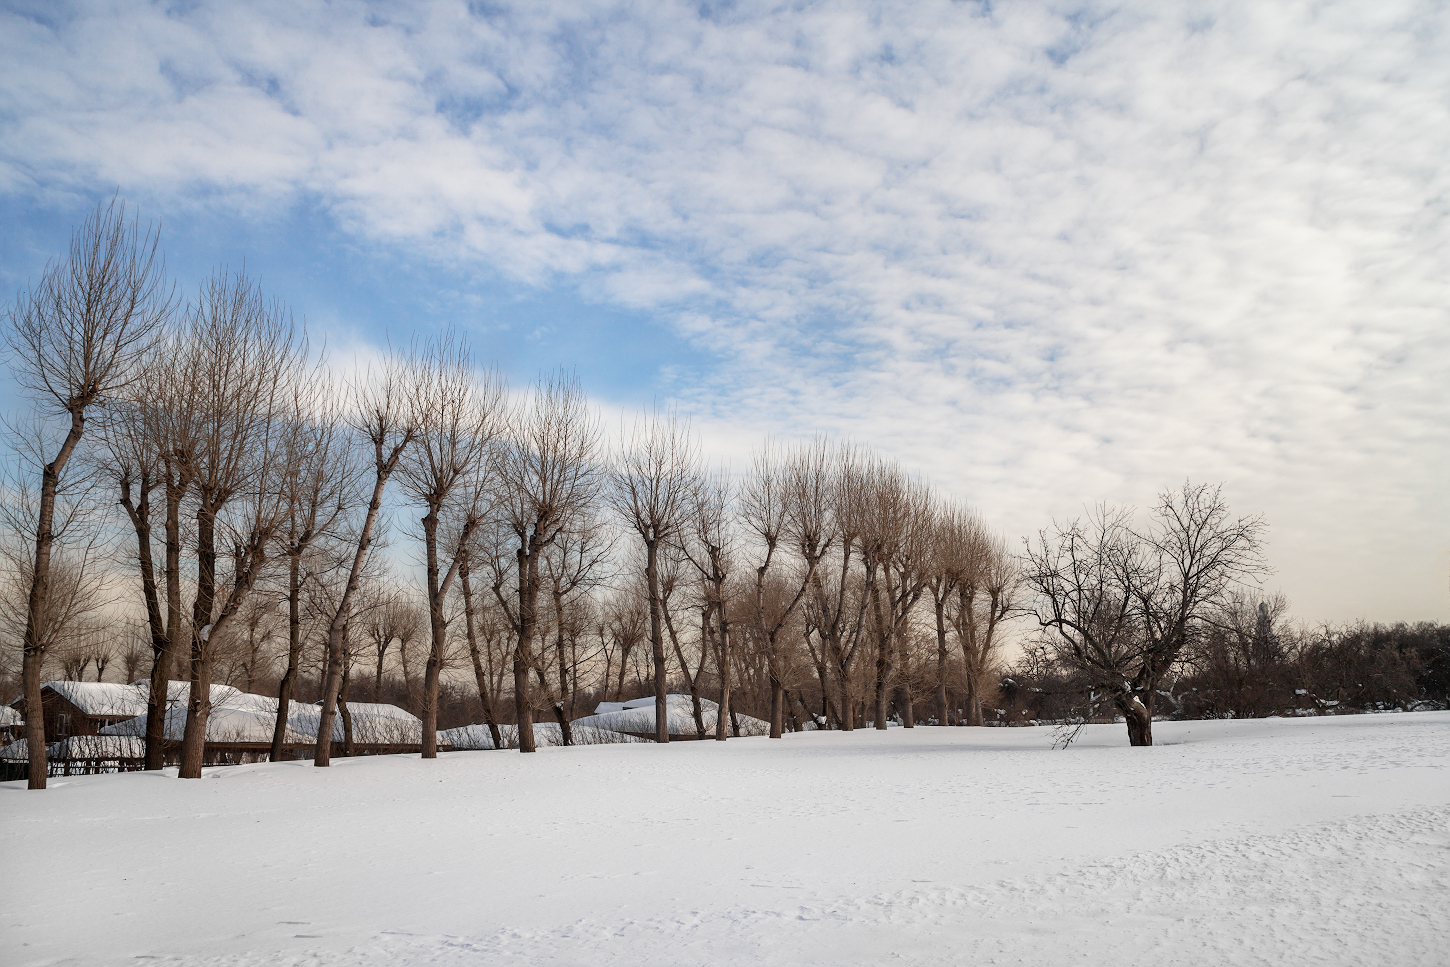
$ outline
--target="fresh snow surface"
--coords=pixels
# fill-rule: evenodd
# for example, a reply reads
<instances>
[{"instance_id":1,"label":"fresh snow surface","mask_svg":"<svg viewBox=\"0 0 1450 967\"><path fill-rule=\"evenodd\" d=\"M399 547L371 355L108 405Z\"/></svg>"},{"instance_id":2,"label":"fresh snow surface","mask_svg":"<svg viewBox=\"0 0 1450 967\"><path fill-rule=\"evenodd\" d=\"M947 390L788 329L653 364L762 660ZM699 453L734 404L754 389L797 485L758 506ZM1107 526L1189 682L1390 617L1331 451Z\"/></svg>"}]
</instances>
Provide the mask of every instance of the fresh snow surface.
<instances>
[{"instance_id":1,"label":"fresh snow surface","mask_svg":"<svg viewBox=\"0 0 1450 967\"><path fill-rule=\"evenodd\" d=\"M774 740L608 745L515 752L456 752L430 762L411 756L335 760L327 771L299 761L213 769L196 782L150 773L54 779L46 793L0 785L0 847L7 862L0 907L5 965L157 963L228 965L576 965L797 964L1232 965L1447 964L1450 927L1450 712L1281 720L1156 723L1153 749L1127 749L1122 726L1090 726L1071 748L1054 750L1051 728L811 732Z\"/></svg>"}]
</instances>

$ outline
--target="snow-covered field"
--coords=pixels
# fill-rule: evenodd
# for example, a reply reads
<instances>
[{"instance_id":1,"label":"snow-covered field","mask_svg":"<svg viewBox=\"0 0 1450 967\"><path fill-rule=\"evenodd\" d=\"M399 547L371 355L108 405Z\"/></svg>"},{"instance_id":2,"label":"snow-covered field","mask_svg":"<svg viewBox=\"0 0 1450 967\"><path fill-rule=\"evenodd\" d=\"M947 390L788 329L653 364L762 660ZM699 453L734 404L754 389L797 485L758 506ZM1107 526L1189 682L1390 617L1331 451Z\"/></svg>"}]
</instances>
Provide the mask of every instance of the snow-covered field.
<instances>
[{"instance_id":1,"label":"snow-covered field","mask_svg":"<svg viewBox=\"0 0 1450 967\"><path fill-rule=\"evenodd\" d=\"M6 965L151 963L375 965L1010 964L1051 965L1450 964L1450 712L1310 719L1156 724L1154 749L1128 750L1122 727L1091 727L1071 749L1053 751L1050 729L900 729L707 742L448 754L434 762L401 757L336 761L330 771L297 762L219 769L192 783L153 773L55 780L46 794L0 785L3 855L0 958Z\"/></svg>"}]
</instances>

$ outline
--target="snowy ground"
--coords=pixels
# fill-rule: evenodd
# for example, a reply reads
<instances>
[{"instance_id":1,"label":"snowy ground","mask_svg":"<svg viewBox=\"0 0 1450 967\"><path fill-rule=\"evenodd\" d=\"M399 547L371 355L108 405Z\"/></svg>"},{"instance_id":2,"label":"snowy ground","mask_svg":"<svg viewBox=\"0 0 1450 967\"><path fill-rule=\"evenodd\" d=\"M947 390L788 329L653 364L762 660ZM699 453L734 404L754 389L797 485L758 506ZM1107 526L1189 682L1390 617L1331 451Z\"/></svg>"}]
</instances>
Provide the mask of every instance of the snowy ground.
<instances>
[{"instance_id":1,"label":"snowy ground","mask_svg":"<svg viewBox=\"0 0 1450 967\"><path fill-rule=\"evenodd\" d=\"M1154 749L1128 750L1122 727L1093 727L1069 751L1052 751L1050 729L924 729L639 746L454 753L432 763L404 757L337 761L329 771L292 763L220 769L188 784L156 773L57 780L46 794L0 785L0 846L4 857L0 957L6 965L147 963L387 965L987 964L1061 965L1346 964L1446 965L1450 954L1450 712L1289 720L1156 724Z\"/></svg>"}]
</instances>

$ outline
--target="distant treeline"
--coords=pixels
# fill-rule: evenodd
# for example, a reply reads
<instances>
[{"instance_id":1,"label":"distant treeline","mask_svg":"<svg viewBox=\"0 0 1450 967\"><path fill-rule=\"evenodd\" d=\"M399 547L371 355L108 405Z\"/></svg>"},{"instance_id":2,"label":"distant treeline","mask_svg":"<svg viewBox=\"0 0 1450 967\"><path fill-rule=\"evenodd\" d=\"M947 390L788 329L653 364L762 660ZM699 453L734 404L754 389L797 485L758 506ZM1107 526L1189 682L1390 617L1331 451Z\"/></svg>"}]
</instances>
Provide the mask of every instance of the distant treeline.
<instances>
[{"instance_id":1,"label":"distant treeline","mask_svg":"<svg viewBox=\"0 0 1450 967\"><path fill-rule=\"evenodd\" d=\"M1172 677L1159 687L1159 715L1176 719L1241 718L1450 708L1450 625L1428 622L1384 624L1363 623L1314 629L1280 628L1271 619L1267 635L1217 626L1201 637ZM1004 671L999 688L998 720L1012 724L1080 719L1110 720L1116 713L1081 674L1057 662L1043 648L1034 648Z\"/></svg>"}]
</instances>

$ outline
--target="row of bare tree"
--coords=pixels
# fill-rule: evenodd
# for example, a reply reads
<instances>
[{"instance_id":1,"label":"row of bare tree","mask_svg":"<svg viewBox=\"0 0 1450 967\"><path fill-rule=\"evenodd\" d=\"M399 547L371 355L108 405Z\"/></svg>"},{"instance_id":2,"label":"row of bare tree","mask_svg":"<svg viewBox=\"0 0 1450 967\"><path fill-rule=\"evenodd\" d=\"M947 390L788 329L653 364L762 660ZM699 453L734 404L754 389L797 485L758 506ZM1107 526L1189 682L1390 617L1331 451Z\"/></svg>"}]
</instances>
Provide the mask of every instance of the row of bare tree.
<instances>
[{"instance_id":1,"label":"row of bare tree","mask_svg":"<svg viewBox=\"0 0 1450 967\"><path fill-rule=\"evenodd\" d=\"M100 207L75 235L71 251L11 308L8 341L13 368L38 409L25 434L39 484L18 465L7 506L12 532L34 535L33 544L10 541L11 583L27 592L14 610L27 712L38 713L46 658L108 600L139 597L150 647L147 767L160 768L170 727L169 683L188 681L179 774L199 777L217 660L286 642L278 686L277 755L310 638L322 644L322 707L315 762L327 766L338 699L345 698L357 643L372 639L378 692L388 648L403 637L385 627L399 584L378 548L390 516L417 520L427 649L419 697L423 756L436 756L438 694L460 637L467 647L488 724L512 717L523 752L534 750L534 710L549 707L568 736L568 718L600 661L623 682L636 634L648 644L649 683L656 695L656 740L669 741L665 696L673 679L682 678L698 703L708 678L720 704L716 738L725 739L736 677L763 684L773 737L786 727L788 693L807 669L817 676L824 720L850 730L864 714L884 729L893 702L911 725L906 669L920 602L935 604L938 718L947 718L947 666L960 660L973 722L1001 619L1011 610L1013 560L971 511L944 502L894 464L858 448L817 440L789 448L766 445L742 481L705 464L690 426L671 413L644 414L609 447L599 419L573 378L553 375L511 398L497 374L477 368L465 340L453 333L391 352L351 382L332 375L282 306L245 275L220 269L188 299L167 281L156 235L114 202ZM45 785L43 716L26 714L32 786ZM258 640L261 617L284 610L286 633ZM127 539L103 525L115 507L123 511ZM106 560L122 545L127 577Z\"/></svg>"},{"instance_id":2,"label":"row of bare tree","mask_svg":"<svg viewBox=\"0 0 1450 967\"><path fill-rule=\"evenodd\" d=\"M472 670L483 716L498 745L500 723L516 725L519 749L533 752L535 713L554 717L567 743L572 719L589 698L624 695L629 674L655 695L655 740L670 740L666 695L678 684L690 693L700 734L706 695L718 703L714 738L726 739L737 693L778 738L789 727L886 728L889 721L980 724L1005 621L1031 615L1041 645L1126 718L1131 744L1150 745L1154 705L1164 683L1224 621L1228 603L1264 574L1261 519L1232 517L1219 489L1188 484L1163 494L1146 522L1111 507L1043 532L1018 555L975 514L866 448L819 438L789 445L766 441L742 475L709 464L687 422L661 410L641 415L612 441L575 379L559 373L511 395L497 372L477 367L466 340L454 332L388 352L349 381L336 376L281 305L244 274L219 269L188 299L167 281L156 235L115 202L99 207L74 236L70 252L14 303L7 336L12 368L38 409L12 427L13 458L4 504L6 583L0 618L20 647L32 787L45 785L42 671L58 663L66 677L148 666L147 768L161 768L168 739L181 725L180 775L199 777L217 669L250 686L274 673L279 707L272 755L282 755L289 708L310 673L322 699L315 764L328 766L335 717L346 712L355 667L372 665L374 698L381 696L389 652L422 721L422 755L436 756L440 688L451 669ZM398 558L381 554L394 519L418 565L420 593L397 576ZM125 605L145 621L122 647L100 629ZM183 725L167 702L173 680L189 683Z\"/></svg>"}]
</instances>

